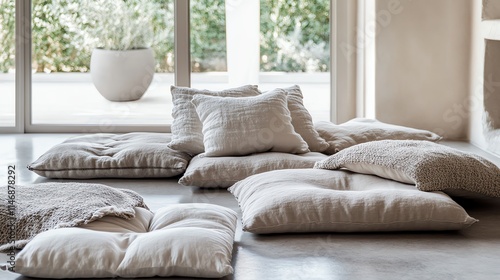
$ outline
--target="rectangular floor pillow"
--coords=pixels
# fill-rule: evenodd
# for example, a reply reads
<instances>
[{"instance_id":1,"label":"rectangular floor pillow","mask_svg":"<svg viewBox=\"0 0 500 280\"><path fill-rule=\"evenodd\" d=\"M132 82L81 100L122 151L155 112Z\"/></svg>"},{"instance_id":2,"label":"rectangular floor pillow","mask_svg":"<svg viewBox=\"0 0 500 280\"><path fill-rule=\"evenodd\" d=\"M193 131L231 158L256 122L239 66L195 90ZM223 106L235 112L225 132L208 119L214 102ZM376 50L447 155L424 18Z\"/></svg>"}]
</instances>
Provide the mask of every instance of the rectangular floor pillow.
<instances>
[{"instance_id":1,"label":"rectangular floor pillow","mask_svg":"<svg viewBox=\"0 0 500 280\"><path fill-rule=\"evenodd\" d=\"M275 170L251 176L233 185L229 190L236 197L242 213L243 230L259 234L305 232L359 232L406 231L460 230L468 227L477 221L468 215L464 208L459 205L443 192L422 192L413 185L405 184L371 175L358 174L347 171L339 171L315 169L298 169L296 170Z\"/></svg>"},{"instance_id":2,"label":"rectangular floor pillow","mask_svg":"<svg viewBox=\"0 0 500 280\"><path fill-rule=\"evenodd\" d=\"M195 156L190 162L185 172L178 182L182 185L209 188L227 188L239 181L244 179L249 176L273 170L282 169L291 169L312 168L316 162L328 158L323 153L311 152L297 155L284 153L266 152L268 153L260 153L247 156L235 157L206 157L199 155Z\"/></svg>"},{"instance_id":3,"label":"rectangular floor pillow","mask_svg":"<svg viewBox=\"0 0 500 280\"><path fill-rule=\"evenodd\" d=\"M76 136L56 145L47 151L36 160L28 165L28 169L42 176L50 178L67 179L114 178L156 178L176 176L184 172L191 158L189 154L172 149L167 146L171 139L171 135L167 133L151 133L133 132L135 133L115 134L102 133Z\"/></svg>"}]
</instances>

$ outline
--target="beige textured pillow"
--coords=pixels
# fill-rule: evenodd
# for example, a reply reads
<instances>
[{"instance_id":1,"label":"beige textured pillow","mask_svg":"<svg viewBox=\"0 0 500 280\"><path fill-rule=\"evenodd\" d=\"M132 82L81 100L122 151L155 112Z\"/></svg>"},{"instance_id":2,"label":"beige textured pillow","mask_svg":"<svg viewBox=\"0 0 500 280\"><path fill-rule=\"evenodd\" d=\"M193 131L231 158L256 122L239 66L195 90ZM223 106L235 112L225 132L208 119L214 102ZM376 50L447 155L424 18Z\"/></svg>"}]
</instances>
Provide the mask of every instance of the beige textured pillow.
<instances>
[{"instance_id":1,"label":"beige textured pillow","mask_svg":"<svg viewBox=\"0 0 500 280\"><path fill-rule=\"evenodd\" d=\"M77 136L70 138L48 150L35 161L29 165L28 169L42 176L53 178L87 179L92 178L128 178L171 177L176 176L184 172L191 158L189 154L171 149L166 146L171 140L170 134L164 133L149 133L135 132L123 134L107 134L103 133Z\"/></svg>"},{"instance_id":2,"label":"beige textured pillow","mask_svg":"<svg viewBox=\"0 0 500 280\"><path fill-rule=\"evenodd\" d=\"M338 125L325 121L320 121L315 123L315 128L321 137L329 143L329 148L323 153L330 155L354 145L371 141L382 140L418 140L439 141L442 137L430 131L384 123L374 119L360 118L356 118Z\"/></svg>"},{"instance_id":3,"label":"beige textured pillow","mask_svg":"<svg viewBox=\"0 0 500 280\"><path fill-rule=\"evenodd\" d=\"M290 112L287 105L287 95L283 89L276 89L268 93L252 97L219 97L204 95L195 95L192 100L203 126L203 140L205 151L204 156L239 156L268 151L290 153L304 153L309 151L307 143L295 132L291 122Z\"/></svg>"},{"instance_id":4,"label":"beige textured pillow","mask_svg":"<svg viewBox=\"0 0 500 280\"><path fill-rule=\"evenodd\" d=\"M415 140L381 140L360 144L346 149L321 161L316 163L315 168L328 169L334 170L344 168L357 173L371 174L409 184L415 184L418 189L424 191L436 191L452 189L459 189L496 197L500 197L500 170L498 166L478 155L461 151L456 149L432 142Z\"/></svg>"},{"instance_id":5,"label":"beige textured pillow","mask_svg":"<svg viewBox=\"0 0 500 280\"><path fill-rule=\"evenodd\" d=\"M251 176L233 185L229 190L236 198L241 209L243 230L258 234L273 233L304 232L358 232L381 231L456 230L468 227L477 221L447 195L441 192L421 192L413 186L369 175L356 174L345 171L337 171L314 169L298 169L296 170L277 170Z\"/></svg>"},{"instance_id":6,"label":"beige textured pillow","mask_svg":"<svg viewBox=\"0 0 500 280\"><path fill-rule=\"evenodd\" d=\"M311 115L306 108L303 103L303 95L299 86L295 85L284 89L287 94L288 109L289 108L292 120L292 124L296 132L301 135L308 145L311 152L322 152L329 148L330 145L321 137L319 135L314 126Z\"/></svg>"},{"instance_id":7,"label":"beige textured pillow","mask_svg":"<svg viewBox=\"0 0 500 280\"><path fill-rule=\"evenodd\" d=\"M324 159L328 156L321 153L311 152L297 155L293 154L268 152L270 153L260 153L247 156L233 157L204 157L200 155L194 157L190 162L185 172L178 182L186 186L193 186L211 188L226 188L231 186L238 181L252 175L278 169L289 169L312 168L316 162Z\"/></svg>"},{"instance_id":8,"label":"beige textured pillow","mask_svg":"<svg viewBox=\"0 0 500 280\"><path fill-rule=\"evenodd\" d=\"M171 90L173 106L172 114L173 120L171 128L172 136L172 141L167 145L172 149L189 153L189 154L194 155L204 152L202 126L194 106L191 102L194 95L199 94L214 96L243 97L248 96L255 96L260 94L257 85L245 85L245 86L218 91L201 90L192 88L171 86Z\"/></svg>"}]
</instances>

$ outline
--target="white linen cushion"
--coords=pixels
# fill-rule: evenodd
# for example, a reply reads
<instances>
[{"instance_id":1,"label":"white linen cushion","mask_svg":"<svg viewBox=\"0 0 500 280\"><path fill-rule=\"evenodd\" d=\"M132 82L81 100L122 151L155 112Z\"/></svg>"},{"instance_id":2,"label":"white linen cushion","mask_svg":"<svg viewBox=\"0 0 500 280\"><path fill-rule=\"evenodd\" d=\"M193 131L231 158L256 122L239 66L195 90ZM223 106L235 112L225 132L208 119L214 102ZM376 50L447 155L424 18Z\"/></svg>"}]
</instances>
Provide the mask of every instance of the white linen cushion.
<instances>
[{"instance_id":1,"label":"white linen cushion","mask_svg":"<svg viewBox=\"0 0 500 280\"><path fill-rule=\"evenodd\" d=\"M49 278L59 278L146 277L161 276L208 277L213 278L226 276L234 272L231 264L232 252L237 216L233 210L212 204L179 204L163 207L154 213L142 208L136 208L136 217L130 220L116 217L105 217L100 220L80 227L49 230L38 235L17 255L15 271L26 276Z\"/></svg>"},{"instance_id":2,"label":"white linen cushion","mask_svg":"<svg viewBox=\"0 0 500 280\"><path fill-rule=\"evenodd\" d=\"M251 176L233 185L229 190L236 198L242 211L243 230L258 234L297 232L349 232L394 231L443 230L456 230L465 228L478 221L468 215L464 209L447 195L441 192L421 192L413 186L369 175L351 173L347 171L338 171L315 169L298 169L296 170L276 170Z\"/></svg>"},{"instance_id":3,"label":"white linen cushion","mask_svg":"<svg viewBox=\"0 0 500 280\"><path fill-rule=\"evenodd\" d=\"M337 125L333 123L325 121L319 121L314 124L315 128L321 137L325 139L329 144L329 148L322 152L326 154L330 155L354 145L371 141L382 140L417 140L440 141L442 137L430 131L390 124L381 122L375 119L361 118L356 118L341 124Z\"/></svg>"},{"instance_id":4,"label":"white linen cushion","mask_svg":"<svg viewBox=\"0 0 500 280\"><path fill-rule=\"evenodd\" d=\"M203 126L203 140L205 151L204 156L239 156L268 151L290 153L304 153L309 151L307 143L295 131L291 123L291 118L287 103L287 95L283 89L276 89L270 92L258 96L237 98L231 97L219 97L204 95L195 95L192 100Z\"/></svg>"},{"instance_id":5,"label":"white linen cushion","mask_svg":"<svg viewBox=\"0 0 500 280\"><path fill-rule=\"evenodd\" d=\"M134 133L117 134L99 133L72 137L48 150L35 161L28 165L28 169L43 177L56 178L84 179L95 178L138 178L161 177L171 177L176 176L184 172L191 158L189 154L177 151L167 147L172 137L167 133L154 133L132 132Z\"/></svg>"},{"instance_id":6,"label":"white linen cushion","mask_svg":"<svg viewBox=\"0 0 500 280\"><path fill-rule=\"evenodd\" d=\"M322 152L329 148L329 144L321 137L319 135L314 126L311 115L304 105L303 102L303 95L299 85L295 85L290 87L284 88L287 94L287 98L288 106L292 120L292 124L295 130L304 140L308 145L310 152Z\"/></svg>"},{"instance_id":7,"label":"white linen cushion","mask_svg":"<svg viewBox=\"0 0 500 280\"><path fill-rule=\"evenodd\" d=\"M465 152L433 142L420 140L381 140L356 145L346 149L315 164L315 168L328 169L334 170L344 168L357 173L371 174L409 184L415 184L418 189L424 191L436 191L458 189L495 197L500 197L500 168L490 161L476 154Z\"/></svg>"},{"instance_id":8,"label":"white linen cushion","mask_svg":"<svg viewBox=\"0 0 500 280\"><path fill-rule=\"evenodd\" d=\"M270 152L266 153L260 153L247 156L233 157L204 157L199 155L194 157L190 162L185 172L178 182L186 186L193 186L209 188L226 188L243 179L249 176L273 170L282 169L289 169L312 168L316 162L327 158L327 155L316 152L310 152L302 154L291 154L283 153Z\"/></svg>"},{"instance_id":9,"label":"white linen cushion","mask_svg":"<svg viewBox=\"0 0 500 280\"><path fill-rule=\"evenodd\" d=\"M255 96L260 94L257 85L246 85L244 86L218 91L202 90L184 87L171 86L171 91L173 106L172 115L173 119L171 127L172 137L172 141L167 145L172 149L189 153L189 154L194 155L204 152L202 128L202 124L197 114L194 106L191 102L194 95L199 94L214 96L241 97L250 96Z\"/></svg>"}]
</instances>

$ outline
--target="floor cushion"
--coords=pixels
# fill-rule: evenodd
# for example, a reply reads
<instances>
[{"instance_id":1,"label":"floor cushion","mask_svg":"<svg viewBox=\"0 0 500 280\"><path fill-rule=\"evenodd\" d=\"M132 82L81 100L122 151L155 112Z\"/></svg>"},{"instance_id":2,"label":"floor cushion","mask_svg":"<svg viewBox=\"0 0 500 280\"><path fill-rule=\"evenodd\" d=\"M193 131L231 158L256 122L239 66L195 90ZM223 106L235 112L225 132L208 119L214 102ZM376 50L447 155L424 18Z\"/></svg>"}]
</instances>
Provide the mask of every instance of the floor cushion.
<instances>
[{"instance_id":1,"label":"floor cushion","mask_svg":"<svg viewBox=\"0 0 500 280\"><path fill-rule=\"evenodd\" d=\"M195 156L190 162L185 172L178 182L186 186L192 186L208 188L227 188L231 186L235 183L249 176L273 170L282 169L289 169L312 168L316 162L326 159L329 156L316 152L310 152L302 154L294 154L271 152L259 153L247 156L233 157L207 157L200 155Z\"/></svg>"},{"instance_id":2,"label":"floor cushion","mask_svg":"<svg viewBox=\"0 0 500 280\"><path fill-rule=\"evenodd\" d=\"M323 153L331 155L349 147L362 143L379 140L417 140L440 141L442 137L431 131L385 123L375 119L363 118L355 118L339 125L326 121L319 121L314 124L316 129L321 137L322 137L328 142L329 146Z\"/></svg>"},{"instance_id":3,"label":"floor cushion","mask_svg":"<svg viewBox=\"0 0 500 280\"><path fill-rule=\"evenodd\" d=\"M166 146L171 140L170 134L164 133L147 133L135 132L123 134L108 134L104 133L85 135L73 137L51 148L28 166L28 169L42 176L52 178L65 178L78 179L101 178L140 178L171 177L176 176L184 172L191 157L186 153L174 150Z\"/></svg>"},{"instance_id":4,"label":"floor cushion","mask_svg":"<svg viewBox=\"0 0 500 280\"><path fill-rule=\"evenodd\" d=\"M237 216L233 210L218 205L193 203L191 204L178 204L166 206L153 213L143 208L136 208L136 216L131 220L115 217L105 217L97 221L78 227L49 230L38 235L16 256L15 272L31 277L54 278L150 277L155 276L222 277L233 273L231 262L233 245Z\"/></svg>"},{"instance_id":5,"label":"floor cushion","mask_svg":"<svg viewBox=\"0 0 500 280\"><path fill-rule=\"evenodd\" d=\"M454 230L465 228L478 221L468 215L464 209L443 192L425 192L417 190L414 185L405 184L371 175L358 174L347 171L339 171L315 169L299 169L295 170L281 170L271 171L251 176L233 185L229 190L236 198L242 211L243 230L259 234L295 232L353 232L386 231Z\"/></svg>"}]
</instances>

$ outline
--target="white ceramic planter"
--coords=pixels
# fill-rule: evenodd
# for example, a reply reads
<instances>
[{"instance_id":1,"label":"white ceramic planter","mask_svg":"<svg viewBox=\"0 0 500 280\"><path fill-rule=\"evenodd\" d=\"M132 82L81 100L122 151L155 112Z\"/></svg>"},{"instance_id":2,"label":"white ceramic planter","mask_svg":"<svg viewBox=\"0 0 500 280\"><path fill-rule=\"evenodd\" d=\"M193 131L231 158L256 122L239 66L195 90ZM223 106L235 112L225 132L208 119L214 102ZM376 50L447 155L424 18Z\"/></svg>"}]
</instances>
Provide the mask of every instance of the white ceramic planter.
<instances>
[{"instance_id":1,"label":"white ceramic planter","mask_svg":"<svg viewBox=\"0 0 500 280\"><path fill-rule=\"evenodd\" d=\"M153 50L147 47L147 49L129 50L112 50L94 49L91 58L91 76L95 86L102 96L111 101L132 101L140 99L144 94L152 82L155 70L155 62Z\"/></svg>"}]
</instances>

